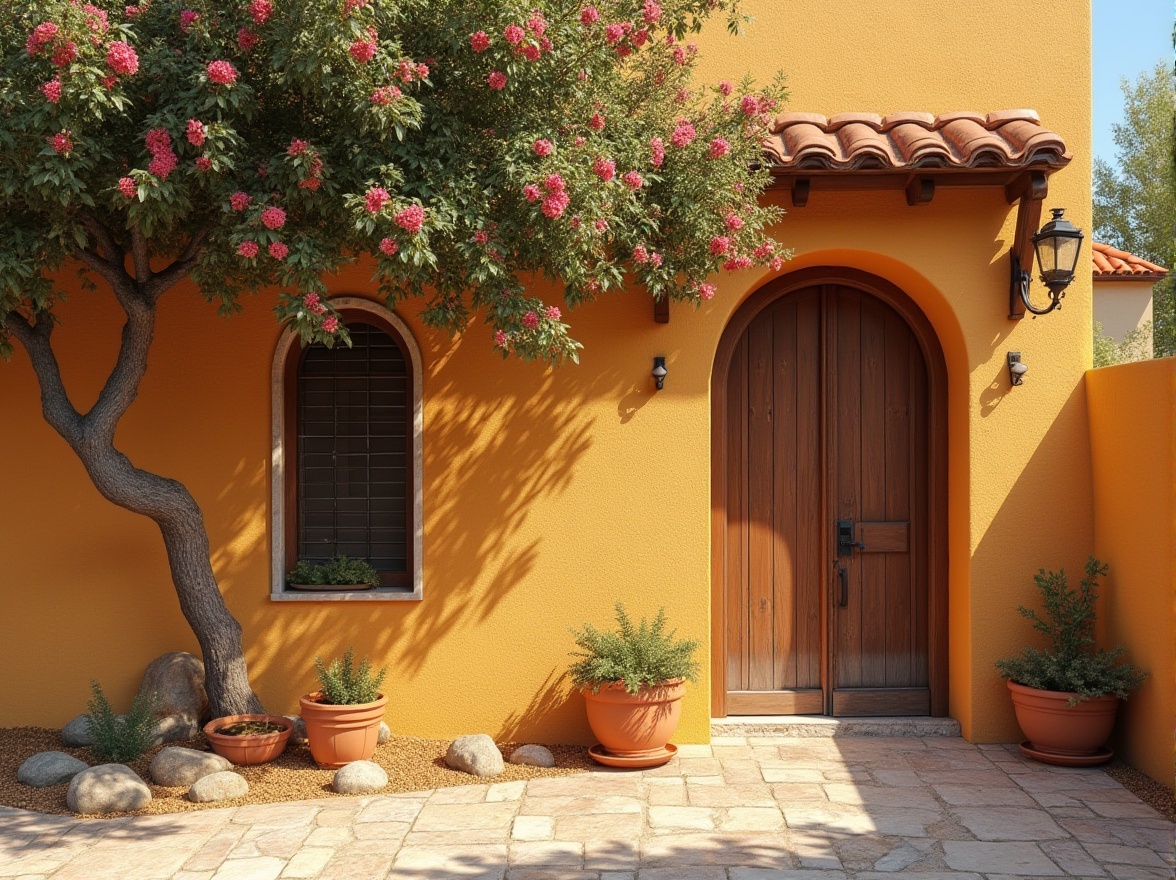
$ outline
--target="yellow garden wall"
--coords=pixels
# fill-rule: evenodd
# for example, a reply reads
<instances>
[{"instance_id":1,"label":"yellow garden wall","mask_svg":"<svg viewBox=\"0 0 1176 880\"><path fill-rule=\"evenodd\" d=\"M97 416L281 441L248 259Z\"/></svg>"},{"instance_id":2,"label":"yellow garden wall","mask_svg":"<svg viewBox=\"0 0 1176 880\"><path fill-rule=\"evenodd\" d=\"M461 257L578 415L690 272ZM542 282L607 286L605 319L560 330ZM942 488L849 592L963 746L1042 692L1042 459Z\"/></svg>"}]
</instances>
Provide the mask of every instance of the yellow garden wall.
<instances>
[{"instance_id":1,"label":"yellow garden wall","mask_svg":"<svg viewBox=\"0 0 1176 880\"><path fill-rule=\"evenodd\" d=\"M664 605L682 634L709 640L709 385L714 352L728 316L768 276L747 272L721 278L719 296L700 310L675 305L670 325L653 324L649 299L636 290L572 312L573 332L586 345L582 365L557 370L499 360L481 323L456 341L422 327L412 303L400 310L421 346L424 365L424 600L418 603L272 603L269 597L269 380L277 335L268 292L233 319L221 320L185 286L166 295L148 379L118 438L136 464L184 480L204 509L223 593L245 629L247 657L259 693L270 708L289 712L312 682L311 660L352 646L390 667L388 721L396 731L438 737L473 731L555 741L587 741L582 704L559 680L572 644L566 628L588 620L607 624L616 597L640 614ZM872 271L902 287L922 306L941 337L949 371L950 705L968 737L981 741L1012 740L1018 735L994 659L1014 652L1024 639L1014 607L1033 600L1032 573L1040 567L1079 566L1094 543L1084 372L1091 360L1090 278L1078 276L1059 315L1016 323L1007 320L1007 257L1015 216L999 189L942 189L928 207L908 208L900 192L813 194L808 207L789 211L776 236L798 254L785 271L823 263ZM0 433L0 457L11 463L0 512L0 554L8 587L0 592L0 663L21 687L0 704L0 724L60 724L84 707L87 680L98 677L118 701L129 699L145 663L161 651L194 647L168 582L163 550L155 527L100 500L62 441L43 423L27 359L21 353L0 370L0 410L18 429ZM998 0L981 8L930 1L787 4L762 0L746 5L758 20L740 42L715 26L701 36L700 79L789 71L793 109L822 112L1036 108L1076 156L1053 178L1047 206L1064 205L1075 225L1090 228L1089 10L1077 9L1051 37L1050 53L1007 53L1023 36L1022 0ZM80 401L92 400L114 356L118 327L105 294L78 294L67 304L57 342L67 381ZM688 693L678 741L702 741L708 737L709 681ZM372 272L361 266L329 282L333 293L364 295ZM1030 370L1025 386L1010 391L1004 362L1009 349L1022 351ZM655 395L649 375L654 354L668 357L666 389Z\"/></svg>"},{"instance_id":2,"label":"yellow garden wall","mask_svg":"<svg viewBox=\"0 0 1176 880\"><path fill-rule=\"evenodd\" d=\"M1115 742L1120 754L1133 765L1169 786L1174 786L1173 737L1176 718L1176 544L1176 357L1092 370L1085 375L1090 403L1090 431L1094 473L1095 523L1095 555L1110 566L1100 600L1099 636L1103 647L1126 646L1128 660L1150 671L1149 679L1121 706Z\"/></svg>"}]
</instances>

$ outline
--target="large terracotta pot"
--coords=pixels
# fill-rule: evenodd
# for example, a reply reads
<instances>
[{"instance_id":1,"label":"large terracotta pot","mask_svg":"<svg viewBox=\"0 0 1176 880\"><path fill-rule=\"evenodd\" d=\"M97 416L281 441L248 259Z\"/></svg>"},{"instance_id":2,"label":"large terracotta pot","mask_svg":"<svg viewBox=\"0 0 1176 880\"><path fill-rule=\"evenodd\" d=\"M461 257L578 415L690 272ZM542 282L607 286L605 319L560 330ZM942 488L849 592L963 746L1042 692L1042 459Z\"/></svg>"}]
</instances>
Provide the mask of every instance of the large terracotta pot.
<instances>
[{"instance_id":1,"label":"large terracotta pot","mask_svg":"<svg viewBox=\"0 0 1176 880\"><path fill-rule=\"evenodd\" d=\"M1087 756L1095 754L1111 735L1120 698L1113 695L1091 698L1070 707L1069 701L1073 694L1032 688L1009 681L1007 685L1011 693L1017 720L1024 734L1037 751L1065 756Z\"/></svg>"},{"instance_id":2,"label":"large terracotta pot","mask_svg":"<svg viewBox=\"0 0 1176 880\"><path fill-rule=\"evenodd\" d=\"M214 751L236 765L254 765L269 762L278 757L285 749L292 730L292 722L283 716L262 714L247 714L228 716L214 719L204 726L203 731ZM218 730L236 723L250 721L261 721L284 726L283 730L267 734L258 734L235 736L220 734Z\"/></svg>"},{"instance_id":3,"label":"large terracotta pot","mask_svg":"<svg viewBox=\"0 0 1176 880\"><path fill-rule=\"evenodd\" d=\"M677 728L681 712L681 700L685 692L685 683L680 679L655 686L645 686L636 694L629 694L620 683L606 685L594 694L589 686L582 689L586 702L588 721L593 732L604 748L613 755L625 757L638 757L662 752Z\"/></svg>"},{"instance_id":4,"label":"large terracotta pot","mask_svg":"<svg viewBox=\"0 0 1176 880\"><path fill-rule=\"evenodd\" d=\"M336 705L323 703L321 691L300 697L301 715L306 727L308 744L314 759L318 765L325 768L336 769L354 761L370 759L378 743L379 726L382 721L387 700L384 694L372 703L352 705Z\"/></svg>"}]
</instances>

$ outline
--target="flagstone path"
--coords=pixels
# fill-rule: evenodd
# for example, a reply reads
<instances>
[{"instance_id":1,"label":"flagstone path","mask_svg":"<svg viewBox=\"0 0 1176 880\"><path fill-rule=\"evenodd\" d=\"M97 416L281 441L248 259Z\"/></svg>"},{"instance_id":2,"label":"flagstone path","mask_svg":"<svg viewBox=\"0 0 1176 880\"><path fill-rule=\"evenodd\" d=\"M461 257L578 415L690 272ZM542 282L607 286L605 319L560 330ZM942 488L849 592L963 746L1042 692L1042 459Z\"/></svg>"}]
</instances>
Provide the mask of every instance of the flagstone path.
<instances>
[{"instance_id":1,"label":"flagstone path","mask_svg":"<svg viewBox=\"0 0 1176 880\"><path fill-rule=\"evenodd\" d=\"M952 737L789 739L721 737L708 746L683 746L671 765L645 772L600 771L578 776L460 787L402 794L218 809L169 815L86 821L0 808L0 877L33 880L435 880L446 878L521 880L877 880L902 876L922 880L985 880L1067 877L1137 880L1172 879L1173 826L1100 770L1052 768L1025 760L1010 746L976 746Z\"/></svg>"}]
</instances>

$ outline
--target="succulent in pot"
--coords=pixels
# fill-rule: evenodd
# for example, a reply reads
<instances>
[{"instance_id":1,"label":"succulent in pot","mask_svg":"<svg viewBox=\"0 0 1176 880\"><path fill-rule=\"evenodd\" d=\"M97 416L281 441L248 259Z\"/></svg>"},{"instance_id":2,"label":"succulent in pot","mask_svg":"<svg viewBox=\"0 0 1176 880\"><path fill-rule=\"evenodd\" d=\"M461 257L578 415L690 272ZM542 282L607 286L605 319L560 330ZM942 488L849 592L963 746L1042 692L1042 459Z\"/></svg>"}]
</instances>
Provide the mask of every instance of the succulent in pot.
<instances>
[{"instance_id":1,"label":"succulent in pot","mask_svg":"<svg viewBox=\"0 0 1176 880\"><path fill-rule=\"evenodd\" d=\"M1033 578L1042 596L1042 614L1022 606L1017 611L1049 640L1046 648L1025 647L1019 656L999 661L997 665L1011 693L1017 721L1028 740L1020 746L1025 754L1047 763L1087 767L1111 759L1113 752L1102 747L1111 735L1119 702L1142 683L1147 673L1119 660L1125 648L1097 649L1094 634L1098 580L1108 572L1108 566L1091 556L1084 566L1084 576L1077 588L1070 588L1065 572L1040 572Z\"/></svg>"},{"instance_id":2,"label":"succulent in pot","mask_svg":"<svg viewBox=\"0 0 1176 880\"><path fill-rule=\"evenodd\" d=\"M366 657L356 666L353 649L349 649L343 656L326 665L316 656L315 664L320 689L300 698L301 715L306 727L307 740L314 760L322 767L335 769L353 761L370 759L378 743L379 726L388 700L379 690L386 674L386 667L374 672Z\"/></svg>"},{"instance_id":3,"label":"succulent in pot","mask_svg":"<svg viewBox=\"0 0 1176 880\"><path fill-rule=\"evenodd\" d=\"M656 766L669 760L675 752L666 747L678 724L686 681L696 681L699 665L693 658L699 642L676 638L676 632L668 629L663 607L651 624L644 617L635 626L619 601L615 606L617 630L605 633L586 623L581 631L571 630L581 651L572 653L579 659L569 667L572 680L585 696L589 725L602 746L589 751L596 761L617 766Z\"/></svg>"},{"instance_id":4,"label":"succulent in pot","mask_svg":"<svg viewBox=\"0 0 1176 880\"><path fill-rule=\"evenodd\" d=\"M286 748L293 726L291 721L283 716L262 714L246 714L215 718L203 727L203 731L213 751L237 765L255 765L269 762L278 757Z\"/></svg>"}]
</instances>

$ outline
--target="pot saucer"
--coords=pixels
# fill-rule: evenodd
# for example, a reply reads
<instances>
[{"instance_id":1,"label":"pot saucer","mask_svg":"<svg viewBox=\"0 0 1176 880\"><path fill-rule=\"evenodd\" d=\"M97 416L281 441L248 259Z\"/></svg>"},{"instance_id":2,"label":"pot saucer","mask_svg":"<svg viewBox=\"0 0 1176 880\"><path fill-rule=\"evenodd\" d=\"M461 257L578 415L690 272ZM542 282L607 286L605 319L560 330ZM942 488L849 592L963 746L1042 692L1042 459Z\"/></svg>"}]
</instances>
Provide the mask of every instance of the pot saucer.
<instances>
[{"instance_id":1,"label":"pot saucer","mask_svg":"<svg viewBox=\"0 0 1176 880\"><path fill-rule=\"evenodd\" d=\"M672 744L667 744L664 749L637 756L626 756L614 755L606 751L600 743L589 747L589 755L595 761L603 765L613 767L635 769L651 768L661 766L669 762L677 753L677 747Z\"/></svg>"},{"instance_id":2,"label":"pot saucer","mask_svg":"<svg viewBox=\"0 0 1176 880\"><path fill-rule=\"evenodd\" d=\"M1071 767L1083 767L1096 766L1107 763L1115 756L1113 750L1102 746L1090 755L1071 755L1041 750L1033 747L1032 743L1027 740L1019 743L1019 750L1025 755L1041 762L1058 766Z\"/></svg>"}]
</instances>

